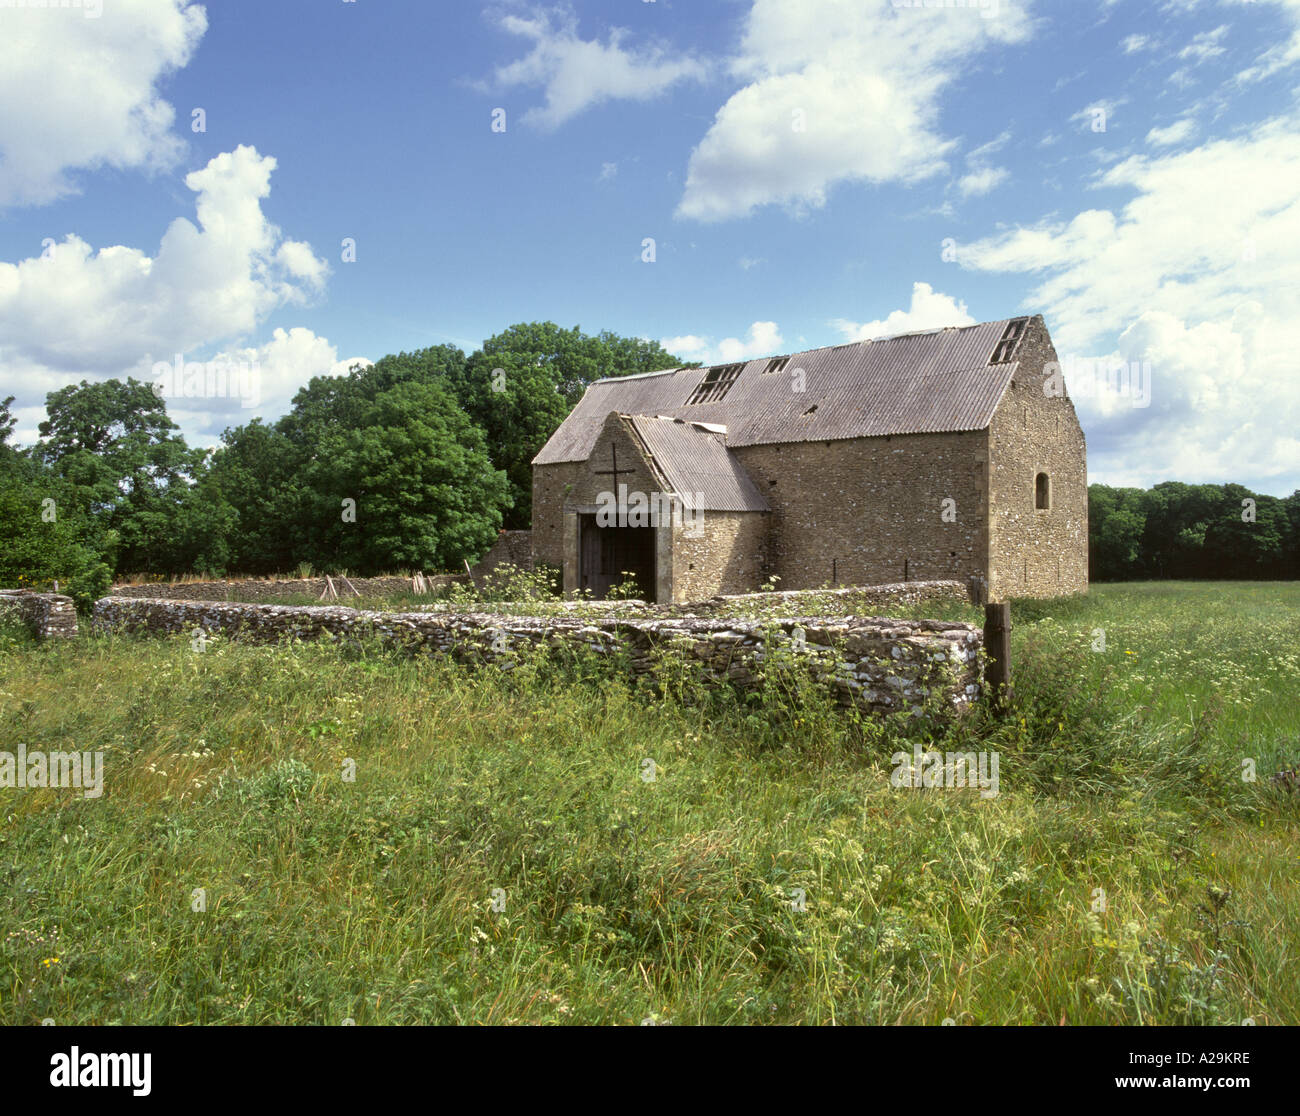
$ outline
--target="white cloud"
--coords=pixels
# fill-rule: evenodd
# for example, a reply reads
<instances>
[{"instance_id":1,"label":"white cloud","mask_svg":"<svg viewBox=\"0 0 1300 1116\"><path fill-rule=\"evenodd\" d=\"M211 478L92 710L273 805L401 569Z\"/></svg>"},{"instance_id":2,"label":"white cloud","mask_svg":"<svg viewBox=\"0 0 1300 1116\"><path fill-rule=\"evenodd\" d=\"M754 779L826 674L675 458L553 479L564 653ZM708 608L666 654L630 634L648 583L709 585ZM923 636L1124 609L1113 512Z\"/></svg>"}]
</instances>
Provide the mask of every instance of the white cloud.
<instances>
[{"instance_id":1,"label":"white cloud","mask_svg":"<svg viewBox=\"0 0 1300 1116\"><path fill-rule=\"evenodd\" d=\"M1262 80L1300 61L1300 0L1264 0L1281 9L1285 17L1292 25L1291 35L1286 40L1276 43L1260 54L1253 65L1237 74L1238 83L1247 84ZM1255 0L1240 0L1244 3L1253 3Z\"/></svg>"},{"instance_id":2,"label":"white cloud","mask_svg":"<svg viewBox=\"0 0 1300 1116\"><path fill-rule=\"evenodd\" d=\"M1011 138L1011 132L1007 129L992 140L970 151L966 157L969 172L957 181L957 189L964 196L981 196L988 193L1009 177L1009 172L1006 168L992 166L988 161L990 157L1004 148Z\"/></svg>"},{"instance_id":3,"label":"white cloud","mask_svg":"<svg viewBox=\"0 0 1300 1116\"><path fill-rule=\"evenodd\" d=\"M1152 42L1149 36L1142 34L1131 34L1121 41L1121 46L1126 54L1131 54L1150 47Z\"/></svg>"},{"instance_id":4,"label":"white cloud","mask_svg":"<svg viewBox=\"0 0 1300 1116\"><path fill-rule=\"evenodd\" d=\"M1196 131L1195 121L1189 117L1184 117L1165 127L1154 127L1147 133L1146 142L1153 146L1170 146L1178 144L1194 135Z\"/></svg>"},{"instance_id":5,"label":"white cloud","mask_svg":"<svg viewBox=\"0 0 1300 1116\"><path fill-rule=\"evenodd\" d=\"M1007 178L1010 174L1005 168L985 166L970 172L958 180L958 188L963 196L980 196L988 193Z\"/></svg>"},{"instance_id":6,"label":"white cloud","mask_svg":"<svg viewBox=\"0 0 1300 1116\"><path fill-rule=\"evenodd\" d=\"M184 182L196 195L197 225L181 217L169 224L154 258L135 248L113 245L96 251L76 234L68 234L48 256L0 264L0 354L7 359L24 358L70 372L113 373L151 353L166 356L250 332L270 311L286 304L302 304L320 291L329 267L303 243L284 239L260 210L276 161L245 145L214 157L203 169L189 173Z\"/></svg>"},{"instance_id":7,"label":"white cloud","mask_svg":"<svg viewBox=\"0 0 1300 1116\"><path fill-rule=\"evenodd\" d=\"M705 66L690 56L672 57L664 47L654 45L635 49L624 47L629 33L622 29L611 29L606 43L579 38L576 15L566 6L548 9L536 8L526 15L507 15L499 19L501 29L531 40L534 45L526 56L494 70L494 84L504 88L543 87L546 105L529 109L523 116L524 122L547 128L557 127L590 107L614 99L651 100L679 82L703 78Z\"/></svg>"},{"instance_id":8,"label":"white cloud","mask_svg":"<svg viewBox=\"0 0 1300 1116\"><path fill-rule=\"evenodd\" d=\"M85 378L93 380L130 375L150 380L153 365L182 355L184 362L206 359L196 354L228 339L248 336L274 309L307 303L321 292L330 268L306 243L284 238L262 213L261 200L268 196L275 159L243 146L213 158L205 167L186 176L185 183L196 195L197 225L182 217L171 221L154 256L124 245L95 248L70 232L46 255L0 266L0 388L21 397L21 404L32 408L48 392ZM265 398L275 398L287 377L308 366L322 373L339 359L326 342L305 330L278 331L264 351ZM216 415L230 401L205 401L204 406Z\"/></svg>"},{"instance_id":9,"label":"white cloud","mask_svg":"<svg viewBox=\"0 0 1300 1116\"><path fill-rule=\"evenodd\" d=\"M1300 429L1300 379L1292 374L1300 339L1300 259L1290 247L1300 240L1300 129L1293 118L1281 118L1255 125L1248 134L1165 155L1129 157L1097 176L1095 185L1130 190L1132 197L1120 211L1088 210L1067 221L1014 229L958 249L958 262L975 269L1033 274L1039 279L1024 305L1047 316L1060 352L1150 362L1153 379L1149 408L1107 407L1103 400L1083 401L1095 472L1131 465L1147 478L1230 479L1284 487L1300 484L1296 431Z\"/></svg>"},{"instance_id":10,"label":"white cloud","mask_svg":"<svg viewBox=\"0 0 1300 1116\"><path fill-rule=\"evenodd\" d=\"M215 446L224 427L244 424L258 415L272 419L288 411L292 396L314 376L342 376L355 364L368 367L372 362L365 357L339 358L336 346L306 327L276 328L269 343L220 351L210 361L227 369L224 382L230 386L224 394L186 396L186 380L167 379L177 390L163 393L170 415L191 438L194 445ZM154 384L160 380L151 368L137 376Z\"/></svg>"},{"instance_id":11,"label":"white cloud","mask_svg":"<svg viewBox=\"0 0 1300 1116\"><path fill-rule=\"evenodd\" d=\"M1178 57L1192 60L1195 65L1223 54L1226 49L1220 45L1229 28L1225 25L1221 25L1215 29L1195 35L1191 43L1179 51Z\"/></svg>"},{"instance_id":12,"label":"white cloud","mask_svg":"<svg viewBox=\"0 0 1300 1116\"><path fill-rule=\"evenodd\" d=\"M166 75L188 63L208 25L204 9L185 0L111 0L100 18L88 19L80 8L11 8L0 13L0 104L7 107L0 115L0 206L49 202L77 190L70 172L83 167L155 168L173 165L184 148L172 131L174 108L159 95L158 85Z\"/></svg>"},{"instance_id":13,"label":"white cloud","mask_svg":"<svg viewBox=\"0 0 1300 1116\"><path fill-rule=\"evenodd\" d=\"M687 335L664 339L660 342L663 348L685 360L700 361L707 365L745 361L762 356L779 354L785 344L776 322L756 321L750 325L746 339L730 337L714 343L712 339L698 335Z\"/></svg>"},{"instance_id":14,"label":"white cloud","mask_svg":"<svg viewBox=\"0 0 1300 1116\"><path fill-rule=\"evenodd\" d=\"M977 8L896 8L883 0L871 5L855 0L754 0L732 72L747 83L719 109L711 127L692 153L678 215L707 222L746 216L761 205L783 204L796 213L824 205L828 191L836 182L913 182L941 172L953 144L938 132L939 93L955 77L970 70L976 56L991 46L1025 39L1031 22L1020 7L1000 9L997 18L984 18Z\"/></svg>"},{"instance_id":15,"label":"white cloud","mask_svg":"<svg viewBox=\"0 0 1300 1116\"><path fill-rule=\"evenodd\" d=\"M838 318L831 323L848 341L862 341L933 329L974 324L975 320L968 312L965 303L935 290L927 283L915 282L912 289L911 302L908 310L895 310L884 318L864 323L858 323Z\"/></svg>"},{"instance_id":16,"label":"white cloud","mask_svg":"<svg viewBox=\"0 0 1300 1116\"><path fill-rule=\"evenodd\" d=\"M618 162L603 162L601 168L597 181L602 182L611 181L617 176L618 170Z\"/></svg>"},{"instance_id":17,"label":"white cloud","mask_svg":"<svg viewBox=\"0 0 1300 1116\"><path fill-rule=\"evenodd\" d=\"M1117 109L1129 101L1127 96L1112 100L1103 98L1091 103L1072 115L1070 121L1079 123L1082 130L1098 132L1107 130Z\"/></svg>"}]
</instances>

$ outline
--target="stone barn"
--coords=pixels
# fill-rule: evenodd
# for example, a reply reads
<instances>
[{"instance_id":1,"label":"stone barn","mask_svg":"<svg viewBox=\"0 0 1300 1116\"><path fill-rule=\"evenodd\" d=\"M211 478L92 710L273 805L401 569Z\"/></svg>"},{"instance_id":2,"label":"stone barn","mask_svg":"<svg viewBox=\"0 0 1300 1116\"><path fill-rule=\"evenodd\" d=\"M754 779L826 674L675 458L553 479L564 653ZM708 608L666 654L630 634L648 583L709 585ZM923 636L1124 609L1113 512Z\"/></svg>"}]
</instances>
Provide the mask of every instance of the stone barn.
<instances>
[{"instance_id":1,"label":"stone barn","mask_svg":"<svg viewBox=\"0 0 1300 1116\"><path fill-rule=\"evenodd\" d=\"M1041 315L911 334L705 368L681 369L595 381L533 461L533 561L562 568L564 590L590 590L597 599L632 574L643 597L670 603L757 590L774 574L781 589L866 585L909 580L984 578L991 599L1076 593L1087 589L1087 489L1085 441Z\"/></svg>"}]
</instances>

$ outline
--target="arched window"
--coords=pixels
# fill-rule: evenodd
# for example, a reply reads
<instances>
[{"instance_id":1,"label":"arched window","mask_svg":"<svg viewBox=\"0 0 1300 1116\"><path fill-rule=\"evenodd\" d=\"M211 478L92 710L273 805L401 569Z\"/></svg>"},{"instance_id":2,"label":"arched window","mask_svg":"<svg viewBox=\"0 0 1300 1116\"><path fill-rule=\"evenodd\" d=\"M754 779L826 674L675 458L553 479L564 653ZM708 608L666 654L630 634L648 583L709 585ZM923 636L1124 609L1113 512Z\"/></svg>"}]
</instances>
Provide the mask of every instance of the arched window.
<instances>
[{"instance_id":1,"label":"arched window","mask_svg":"<svg viewBox=\"0 0 1300 1116\"><path fill-rule=\"evenodd\" d=\"M1046 510L1050 508L1050 480L1048 474L1044 472L1036 474L1035 483L1035 509L1040 510Z\"/></svg>"}]
</instances>

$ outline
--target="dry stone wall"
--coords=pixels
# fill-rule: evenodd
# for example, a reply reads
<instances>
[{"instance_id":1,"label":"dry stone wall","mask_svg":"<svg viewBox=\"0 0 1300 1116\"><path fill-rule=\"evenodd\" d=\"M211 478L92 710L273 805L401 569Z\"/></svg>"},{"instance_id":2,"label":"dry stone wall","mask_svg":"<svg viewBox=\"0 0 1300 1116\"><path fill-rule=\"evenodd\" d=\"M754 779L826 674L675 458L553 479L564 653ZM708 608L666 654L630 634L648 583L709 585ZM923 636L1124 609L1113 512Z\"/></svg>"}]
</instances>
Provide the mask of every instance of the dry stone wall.
<instances>
[{"instance_id":1,"label":"dry stone wall","mask_svg":"<svg viewBox=\"0 0 1300 1116\"><path fill-rule=\"evenodd\" d=\"M201 582L152 583L132 586L117 586L112 589L113 596L126 598L207 601L245 600L272 601L306 595L318 597L328 588L326 578L297 579L242 579ZM341 599L351 595L350 583L362 596L376 596L415 591L414 579L408 577L342 578L331 579ZM442 575L425 575L424 580L427 592L432 592L450 585L468 581L466 575Z\"/></svg>"},{"instance_id":2,"label":"dry stone wall","mask_svg":"<svg viewBox=\"0 0 1300 1116\"><path fill-rule=\"evenodd\" d=\"M98 631L138 633L218 633L250 642L275 642L286 638L351 640L371 637L415 653L443 654L470 665L493 664L506 671L517 666L520 647L528 646L556 653L583 648L602 654L622 653L633 674L657 674L666 657L695 668L704 680L746 687L761 685L765 669L778 651L833 692L839 701L874 713L923 712L928 699L939 712L959 712L978 696L981 631L968 624L857 617L747 621L701 618L582 619L574 617L522 617L485 613L397 613L366 611L334 606L300 606L108 598L96 602L93 625Z\"/></svg>"},{"instance_id":3,"label":"dry stone wall","mask_svg":"<svg viewBox=\"0 0 1300 1116\"><path fill-rule=\"evenodd\" d=\"M78 619L72 599L65 595L24 590L0 590L0 616L15 616L30 629L39 640L75 638L79 633Z\"/></svg>"}]
</instances>

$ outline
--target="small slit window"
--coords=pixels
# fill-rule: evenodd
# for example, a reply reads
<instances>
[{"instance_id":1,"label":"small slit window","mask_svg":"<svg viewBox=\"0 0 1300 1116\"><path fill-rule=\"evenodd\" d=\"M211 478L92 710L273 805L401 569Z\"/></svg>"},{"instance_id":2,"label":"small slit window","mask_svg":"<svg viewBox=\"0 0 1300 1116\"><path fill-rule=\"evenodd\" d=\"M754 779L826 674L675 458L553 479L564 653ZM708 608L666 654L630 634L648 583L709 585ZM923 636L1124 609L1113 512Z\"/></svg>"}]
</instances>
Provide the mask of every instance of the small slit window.
<instances>
[{"instance_id":1,"label":"small slit window","mask_svg":"<svg viewBox=\"0 0 1300 1116\"><path fill-rule=\"evenodd\" d=\"M703 404L717 401L723 398L744 368L744 362L734 364L709 368L687 401L687 405Z\"/></svg>"},{"instance_id":2,"label":"small slit window","mask_svg":"<svg viewBox=\"0 0 1300 1116\"><path fill-rule=\"evenodd\" d=\"M1035 510L1048 510L1050 506L1050 479L1048 473L1041 472L1036 475L1035 482Z\"/></svg>"},{"instance_id":3,"label":"small slit window","mask_svg":"<svg viewBox=\"0 0 1300 1116\"><path fill-rule=\"evenodd\" d=\"M1028 318L1012 319L1007 325L1001 338L993 350L989 363L994 364L1007 363L1011 361L1026 328Z\"/></svg>"}]
</instances>

